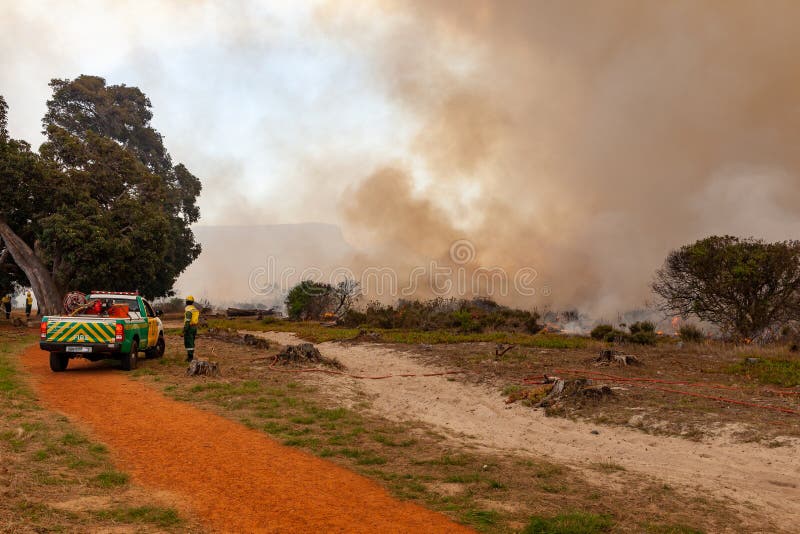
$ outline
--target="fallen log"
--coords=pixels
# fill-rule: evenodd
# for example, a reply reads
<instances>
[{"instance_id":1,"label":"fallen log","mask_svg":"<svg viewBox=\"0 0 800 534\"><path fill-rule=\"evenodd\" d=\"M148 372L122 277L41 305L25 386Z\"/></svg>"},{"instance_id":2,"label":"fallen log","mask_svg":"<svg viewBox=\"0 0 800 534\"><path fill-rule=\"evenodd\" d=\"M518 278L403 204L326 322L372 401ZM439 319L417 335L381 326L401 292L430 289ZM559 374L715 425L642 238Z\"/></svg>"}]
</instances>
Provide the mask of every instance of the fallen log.
<instances>
[{"instance_id":1,"label":"fallen log","mask_svg":"<svg viewBox=\"0 0 800 534\"><path fill-rule=\"evenodd\" d=\"M251 346L255 348L265 350L270 348L270 342L268 339L253 335L254 334L241 334L237 331L233 329L217 328L208 328L208 336L221 341Z\"/></svg>"},{"instance_id":2,"label":"fallen log","mask_svg":"<svg viewBox=\"0 0 800 534\"><path fill-rule=\"evenodd\" d=\"M595 360L596 365L608 365L615 364L619 366L626 366L630 365L637 366L644 366L643 362L634 356L621 354L611 349L602 349L599 355Z\"/></svg>"},{"instance_id":3,"label":"fallen log","mask_svg":"<svg viewBox=\"0 0 800 534\"><path fill-rule=\"evenodd\" d=\"M316 347L310 343L303 343L299 344L286 346L284 350L275 356L275 364L298 364L302 365L317 364L326 365L341 370L345 368L343 364L335 359L324 357Z\"/></svg>"},{"instance_id":4,"label":"fallen log","mask_svg":"<svg viewBox=\"0 0 800 534\"><path fill-rule=\"evenodd\" d=\"M275 308L265 309L249 309L233 308L231 307L226 309L226 316L230 318L233 317L258 317L271 316L276 314Z\"/></svg>"},{"instance_id":5,"label":"fallen log","mask_svg":"<svg viewBox=\"0 0 800 534\"><path fill-rule=\"evenodd\" d=\"M568 379L554 378L553 385L546 397L539 402L536 406L546 408L556 405L569 400L577 400L579 403L584 400L588 400L596 402L601 400L606 397L614 394L611 388L605 385L596 386L591 379L582 378L574 379Z\"/></svg>"}]
</instances>

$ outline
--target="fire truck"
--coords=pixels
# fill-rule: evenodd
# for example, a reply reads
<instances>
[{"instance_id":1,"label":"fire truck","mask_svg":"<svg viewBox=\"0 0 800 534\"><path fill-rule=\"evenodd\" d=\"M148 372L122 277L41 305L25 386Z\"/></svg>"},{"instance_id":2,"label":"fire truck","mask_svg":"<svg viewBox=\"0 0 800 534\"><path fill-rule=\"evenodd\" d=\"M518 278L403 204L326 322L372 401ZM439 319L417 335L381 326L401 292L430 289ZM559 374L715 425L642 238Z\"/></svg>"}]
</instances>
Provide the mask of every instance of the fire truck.
<instances>
[{"instance_id":1,"label":"fire truck","mask_svg":"<svg viewBox=\"0 0 800 534\"><path fill-rule=\"evenodd\" d=\"M43 316L40 326L40 348L50 353L50 369L55 372L66 371L70 359L81 357L93 361L105 359L120 359L122 370L136 370L139 352L143 352L147 358L161 358L165 350L164 334L160 311L155 311L149 302L136 293L123 292L95 291L85 296L81 294L77 302L73 299L70 304L64 303L69 314L61 316Z\"/></svg>"}]
</instances>

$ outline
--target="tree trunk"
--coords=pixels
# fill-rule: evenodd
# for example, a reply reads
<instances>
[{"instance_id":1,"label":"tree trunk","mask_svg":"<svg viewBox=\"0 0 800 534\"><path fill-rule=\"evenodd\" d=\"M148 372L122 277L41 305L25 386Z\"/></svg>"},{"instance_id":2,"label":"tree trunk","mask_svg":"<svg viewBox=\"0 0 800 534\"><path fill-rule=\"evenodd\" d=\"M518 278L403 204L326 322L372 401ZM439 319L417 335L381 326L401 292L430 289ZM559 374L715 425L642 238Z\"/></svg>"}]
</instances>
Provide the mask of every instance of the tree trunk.
<instances>
[{"instance_id":1,"label":"tree trunk","mask_svg":"<svg viewBox=\"0 0 800 534\"><path fill-rule=\"evenodd\" d=\"M0 219L0 236L3 240L14 261L25 274L31 284L39 308L39 312L46 315L60 314L62 305L61 300L61 295L50 272L32 250L8 225L4 220Z\"/></svg>"}]
</instances>

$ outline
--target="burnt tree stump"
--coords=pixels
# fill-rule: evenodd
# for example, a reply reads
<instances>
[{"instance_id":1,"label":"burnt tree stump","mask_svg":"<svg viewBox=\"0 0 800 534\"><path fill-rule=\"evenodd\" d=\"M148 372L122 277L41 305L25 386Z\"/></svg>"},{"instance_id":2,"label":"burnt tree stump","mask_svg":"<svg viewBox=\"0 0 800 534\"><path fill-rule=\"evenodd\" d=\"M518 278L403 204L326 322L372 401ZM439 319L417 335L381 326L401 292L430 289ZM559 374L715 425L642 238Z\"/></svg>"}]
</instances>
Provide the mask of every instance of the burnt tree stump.
<instances>
[{"instance_id":1,"label":"burnt tree stump","mask_svg":"<svg viewBox=\"0 0 800 534\"><path fill-rule=\"evenodd\" d=\"M211 377L218 376L220 373L218 363L205 360L192 360L190 363L186 371L186 376L207 376Z\"/></svg>"}]
</instances>

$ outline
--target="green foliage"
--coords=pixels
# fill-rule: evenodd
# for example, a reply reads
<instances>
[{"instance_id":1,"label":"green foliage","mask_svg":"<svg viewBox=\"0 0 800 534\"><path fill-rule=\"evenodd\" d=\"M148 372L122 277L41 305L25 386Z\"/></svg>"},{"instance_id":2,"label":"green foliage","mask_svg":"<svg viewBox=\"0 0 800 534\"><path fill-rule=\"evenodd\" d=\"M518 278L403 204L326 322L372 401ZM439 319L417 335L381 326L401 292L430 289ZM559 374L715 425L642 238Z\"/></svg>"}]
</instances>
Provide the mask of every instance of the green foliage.
<instances>
[{"instance_id":1,"label":"green foliage","mask_svg":"<svg viewBox=\"0 0 800 534\"><path fill-rule=\"evenodd\" d=\"M657 341L657 337L655 332L639 331L634 334L632 334L628 337L627 341L631 343L643 345L655 345Z\"/></svg>"},{"instance_id":2,"label":"green foliage","mask_svg":"<svg viewBox=\"0 0 800 534\"><path fill-rule=\"evenodd\" d=\"M94 479L96 484L102 487L110 487L123 486L127 484L129 479L127 474L116 471L106 471L97 475Z\"/></svg>"},{"instance_id":3,"label":"green foliage","mask_svg":"<svg viewBox=\"0 0 800 534\"><path fill-rule=\"evenodd\" d=\"M465 333L478 332L481 330L481 326L475 319L471 313L465 309L452 312L453 326L455 326L459 332Z\"/></svg>"},{"instance_id":4,"label":"green foliage","mask_svg":"<svg viewBox=\"0 0 800 534\"><path fill-rule=\"evenodd\" d=\"M608 324L600 324L595 326L590 333L591 338L597 340L605 340L608 334L614 331L613 325Z\"/></svg>"},{"instance_id":5,"label":"green foliage","mask_svg":"<svg viewBox=\"0 0 800 534\"><path fill-rule=\"evenodd\" d=\"M657 272L652 288L663 299L662 308L670 313L685 316L693 315L704 321L717 325L729 335L742 338L755 338L770 330L796 319L800 313L800 241L767 243L762 240L712 236L670 253L661 269Z\"/></svg>"},{"instance_id":6,"label":"green foliage","mask_svg":"<svg viewBox=\"0 0 800 534\"><path fill-rule=\"evenodd\" d=\"M86 292L98 287L119 290L139 290L149 298L169 294L177 276L200 254L200 247L194 240L190 225L198 220L199 212L195 202L201 188L200 182L181 164L173 165L160 134L151 127L151 103L137 87L107 86L103 77L81 76L73 80L52 80L53 93L43 123L47 139L37 156L22 142L0 140L0 164L3 168L0 195L4 200L0 213L14 232L31 246L36 242L36 255L52 275L56 286L61 292L74 289Z\"/></svg>"},{"instance_id":7,"label":"green foliage","mask_svg":"<svg viewBox=\"0 0 800 534\"><path fill-rule=\"evenodd\" d=\"M638 333L655 333L655 325L650 321L637 321L629 326L630 334L634 335Z\"/></svg>"},{"instance_id":8,"label":"green foliage","mask_svg":"<svg viewBox=\"0 0 800 534\"><path fill-rule=\"evenodd\" d=\"M287 295L285 302L289 318L293 320L310 320L319 319L325 312L329 311L333 303L332 297L333 287L325 283L319 283L308 280L304 280L293 287Z\"/></svg>"},{"instance_id":9,"label":"green foliage","mask_svg":"<svg viewBox=\"0 0 800 534\"><path fill-rule=\"evenodd\" d=\"M629 337L628 333L617 329L612 329L607 332L603 338L604 341L609 342L623 342L628 341Z\"/></svg>"},{"instance_id":10,"label":"green foliage","mask_svg":"<svg viewBox=\"0 0 800 534\"><path fill-rule=\"evenodd\" d=\"M400 300L396 306L388 305L373 301L368 304L363 316L357 316L358 322L348 320L347 325L386 329L402 329L428 331L437 330L452 330L464 334L477 333L492 330L496 331L538 333L541 329L539 312L508 308L485 298L477 298L472 300L437 298L423 301L415 300Z\"/></svg>"},{"instance_id":11,"label":"green foliage","mask_svg":"<svg viewBox=\"0 0 800 534\"><path fill-rule=\"evenodd\" d=\"M569 512L550 517L533 517L522 533L525 534L590 534L608 532L612 529L613 525L611 518L607 516L584 512Z\"/></svg>"},{"instance_id":12,"label":"green foliage","mask_svg":"<svg viewBox=\"0 0 800 534\"><path fill-rule=\"evenodd\" d=\"M740 374L754 378L764 384L772 384L784 387L794 387L800 385L800 360L794 359L770 358L754 358L756 361L750 363L746 357L742 362L733 365L727 370L733 374Z\"/></svg>"},{"instance_id":13,"label":"green foliage","mask_svg":"<svg viewBox=\"0 0 800 534\"><path fill-rule=\"evenodd\" d=\"M679 331L679 335L681 340L685 342L701 342L705 340L705 334L700 328L693 324L689 323L680 326Z\"/></svg>"}]
</instances>

